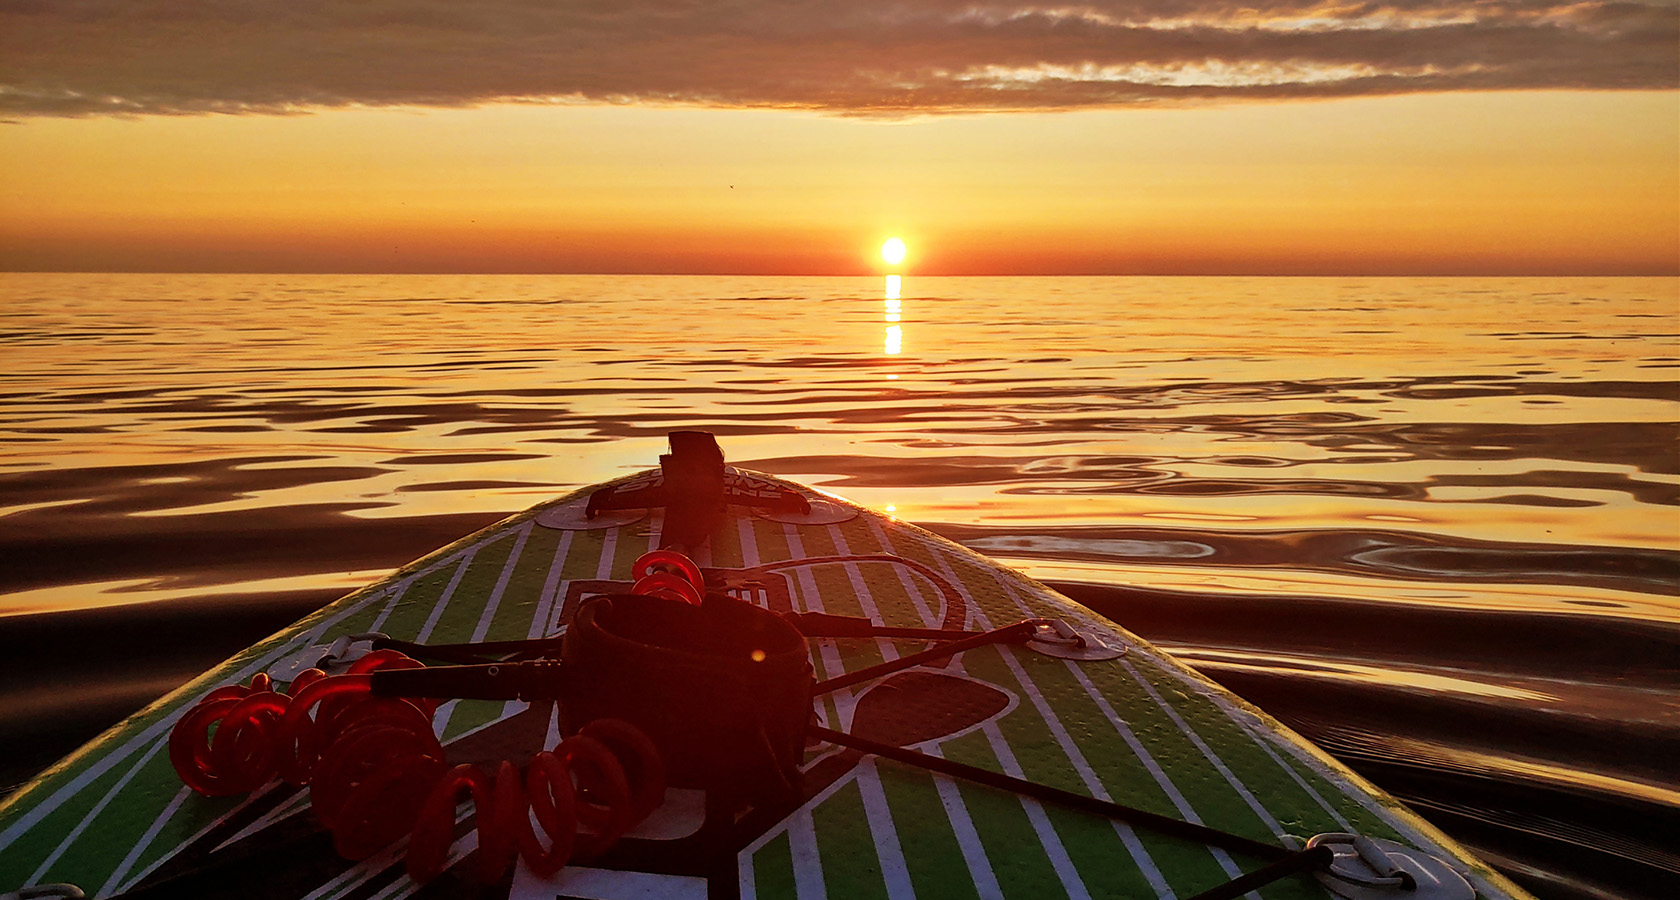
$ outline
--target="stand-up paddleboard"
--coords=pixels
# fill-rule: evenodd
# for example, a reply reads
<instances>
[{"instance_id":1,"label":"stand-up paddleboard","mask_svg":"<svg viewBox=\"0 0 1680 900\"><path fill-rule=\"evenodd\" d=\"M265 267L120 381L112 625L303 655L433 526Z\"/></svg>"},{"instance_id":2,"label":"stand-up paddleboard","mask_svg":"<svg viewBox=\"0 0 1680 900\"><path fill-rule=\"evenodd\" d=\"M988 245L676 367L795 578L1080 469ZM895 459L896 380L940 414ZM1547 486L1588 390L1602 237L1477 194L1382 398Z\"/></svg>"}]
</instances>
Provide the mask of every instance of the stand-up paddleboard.
<instances>
[{"instance_id":1,"label":"stand-up paddleboard","mask_svg":"<svg viewBox=\"0 0 1680 900\"><path fill-rule=\"evenodd\" d=\"M1190 897L1199 895L1414 900L1525 896L1426 823L1267 716L1105 619L1011 570L928 532L797 484L717 465L724 502L689 483L693 459L675 452L662 468L544 503L441 549L274 635L138 713L23 787L0 804L0 897L501 898ZM372 766L329 792L325 749L312 785L259 774L248 784L180 770L213 765L213 733L225 728L232 757L283 731L286 702L301 701L313 666L344 683L393 694L369 721L430 720L438 758ZM523 797L496 837L481 818L504 798L498 771L528 788L547 770L546 801L614 806L573 732L602 703L611 719L641 722L652 749L595 731L620 757L653 752L672 782L631 824L581 821L567 865L549 874L508 841L506 828L541 836L531 853L554 845ZM694 667L736 643L732 630L756 635L740 651L757 662L795 638L795 675L745 676L749 693L774 680L810 707L808 732L791 740L731 717L729 689ZM647 645L685 642L707 627L724 632L620 670L583 670L577 644L586 624L614 641L641 612L680 624ZM449 789L431 824L366 847L326 828L352 818L344 790L368 790L360 816L415 819L424 794L459 763L479 767L482 792ZM428 663L425 669L350 674L395 649ZM244 701L248 722L266 722L236 737L222 716ZM645 759L626 764L631 793L653 778ZM454 688L390 689L396 678L436 678ZM307 729L329 718L330 699L290 724ZM408 858L425 841L435 858L418 879ZM646 562L662 545L695 565ZM568 759L573 778L557 777L544 749ZM713 721L685 737L666 733L674 722ZM543 680L570 671L562 691ZM723 625L693 617L724 611ZM610 847L600 831L625 831ZM721 782L707 768L733 767Z\"/></svg>"}]
</instances>

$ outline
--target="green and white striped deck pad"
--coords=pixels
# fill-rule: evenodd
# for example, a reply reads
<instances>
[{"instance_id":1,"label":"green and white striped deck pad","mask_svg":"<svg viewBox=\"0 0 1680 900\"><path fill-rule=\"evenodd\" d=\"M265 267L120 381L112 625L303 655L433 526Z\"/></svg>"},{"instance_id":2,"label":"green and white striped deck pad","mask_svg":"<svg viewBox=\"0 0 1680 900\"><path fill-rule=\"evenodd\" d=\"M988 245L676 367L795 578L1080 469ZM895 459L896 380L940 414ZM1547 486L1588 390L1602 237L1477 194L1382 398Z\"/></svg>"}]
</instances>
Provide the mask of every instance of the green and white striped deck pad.
<instances>
[{"instance_id":1,"label":"green and white striped deck pad","mask_svg":"<svg viewBox=\"0 0 1680 900\"><path fill-rule=\"evenodd\" d=\"M205 799L184 788L167 760L167 733L181 713L214 687L237 683L337 636L376 631L418 643L521 639L554 634L581 597L611 581L628 583L632 561L659 542L660 512L614 527L556 528L539 522L575 522L587 490L536 507L464 539L322 609L136 714L6 799L0 810L0 892L51 881L78 884L90 897L164 891L224 857L242 860L224 885L227 896L359 900L416 896L746 898L1167 898L1191 896L1261 863L1069 809L820 745L808 751L808 801L790 816L757 824L738 853L697 853L705 806L699 792L676 791L607 864L573 865L546 882L520 867L509 884L485 887L460 865L424 888L403 874L400 845L354 865L333 855L308 814L308 793L274 785L248 797ZM1452 861L1485 898L1523 895L1421 820L1265 715L1115 625L1021 575L926 531L867 510L839 524L788 524L731 508L731 518L694 557L712 575L730 576L739 596L775 608L865 616L885 625L984 629L1034 617L1058 618L1126 643L1131 651L1117 661L1070 661L1007 645L981 648L924 671L922 683L959 689L981 720L907 714L924 729L951 729L913 746L928 753L1295 848L1316 833L1349 831L1391 839ZM521 721L523 702L458 701L440 707L434 723L445 743L460 746ZM810 641L819 680L919 650L923 645L879 639ZM892 694L863 683L820 699L820 722L847 730L892 710ZM1329 897L1313 879L1296 875L1259 890L1264 898ZM462 857L477 844L468 830L453 852Z\"/></svg>"}]
</instances>

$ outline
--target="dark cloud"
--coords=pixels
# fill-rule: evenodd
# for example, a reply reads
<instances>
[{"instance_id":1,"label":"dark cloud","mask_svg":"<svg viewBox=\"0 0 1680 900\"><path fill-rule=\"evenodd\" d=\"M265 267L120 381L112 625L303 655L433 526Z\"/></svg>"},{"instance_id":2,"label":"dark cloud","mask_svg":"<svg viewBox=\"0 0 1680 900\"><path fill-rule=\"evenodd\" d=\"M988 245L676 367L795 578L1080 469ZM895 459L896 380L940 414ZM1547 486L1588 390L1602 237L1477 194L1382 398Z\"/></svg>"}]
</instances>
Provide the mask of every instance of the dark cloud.
<instances>
[{"instance_id":1,"label":"dark cloud","mask_svg":"<svg viewBox=\"0 0 1680 900\"><path fill-rule=\"evenodd\" d=\"M1669 89L1680 87L1680 9L1674 0L1398 0L1386 3L1201 0L1066 5L918 0L914 2L689 2L685 0L594 0L554 4L545 0L336 0L0 0L0 116L292 111L362 105L462 106L494 102L640 102L809 109L864 115L983 110L1053 109L1249 98L1329 97L1410 92L1515 89Z\"/></svg>"}]
</instances>

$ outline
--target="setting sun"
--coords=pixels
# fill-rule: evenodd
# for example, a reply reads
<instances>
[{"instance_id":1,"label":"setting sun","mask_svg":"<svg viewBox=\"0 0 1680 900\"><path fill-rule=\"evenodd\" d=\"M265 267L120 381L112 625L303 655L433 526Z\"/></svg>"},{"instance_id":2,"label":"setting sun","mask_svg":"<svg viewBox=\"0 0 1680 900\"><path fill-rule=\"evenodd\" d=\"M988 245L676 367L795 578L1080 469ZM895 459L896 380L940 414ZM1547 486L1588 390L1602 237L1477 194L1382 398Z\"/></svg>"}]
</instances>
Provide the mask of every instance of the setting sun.
<instances>
[{"instance_id":1,"label":"setting sun","mask_svg":"<svg viewBox=\"0 0 1680 900\"><path fill-rule=\"evenodd\" d=\"M881 248L881 256L884 262L890 265L899 265L905 260L907 250L904 242L900 238L894 237L885 241Z\"/></svg>"}]
</instances>

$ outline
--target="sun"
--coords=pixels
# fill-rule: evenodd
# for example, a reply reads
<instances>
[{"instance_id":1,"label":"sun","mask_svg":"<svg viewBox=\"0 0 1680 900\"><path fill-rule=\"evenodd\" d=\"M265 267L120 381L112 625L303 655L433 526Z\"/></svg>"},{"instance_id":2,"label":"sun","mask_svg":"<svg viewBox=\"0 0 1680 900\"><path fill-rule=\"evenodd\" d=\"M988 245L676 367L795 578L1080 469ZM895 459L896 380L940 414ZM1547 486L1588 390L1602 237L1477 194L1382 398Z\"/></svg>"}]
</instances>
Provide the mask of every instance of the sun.
<instances>
[{"instance_id":1,"label":"sun","mask_svg":"<svg viewBox=\"0 0 1680 900\"><path fill-rule=\"evenodd\" d=\"M897 265L902 263L906 257L907 248L904 242L898 237L891 237L881 245L881 257L884 262L890 265Z\"/></svg>"}]
</instances>

